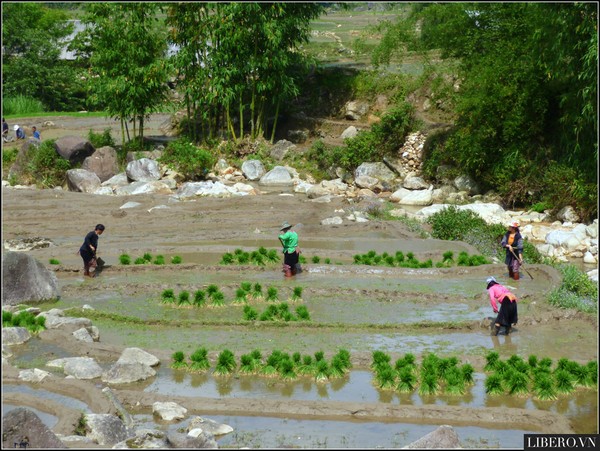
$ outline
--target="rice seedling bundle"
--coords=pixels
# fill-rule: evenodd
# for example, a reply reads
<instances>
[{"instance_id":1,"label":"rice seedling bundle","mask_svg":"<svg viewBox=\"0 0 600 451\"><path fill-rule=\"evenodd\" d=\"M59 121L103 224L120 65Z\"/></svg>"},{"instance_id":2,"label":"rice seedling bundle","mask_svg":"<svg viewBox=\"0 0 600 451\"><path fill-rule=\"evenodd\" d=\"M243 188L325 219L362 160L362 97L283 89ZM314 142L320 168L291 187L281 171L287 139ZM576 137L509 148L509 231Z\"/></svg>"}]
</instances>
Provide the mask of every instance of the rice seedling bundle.
<instances>
[{"instance_id":1,"label":"rice seedling bundle","mask_svg":"<svg viewBox=\"0 0 600 451\"><path fill-rule=\"evenodd\" d=\"M486 392L491 395L499 395L505 392L503 384L503 378L498 374L490 374L486 379L484 384Z\"/></svg>"},{"instance_id":2,"label":"rice seedling bundle","mask_svg":"<svg viewBox=\"0 0 600 451\"><path fill-rule=\"evenodd\" d=\"M513 368L508 371L508 377L504 379L506 380L506 384L509 394L513 395L522 396L529 396L529 378L527 374Z\"/></svg>"},{"instance_id":3,"label":"rice seedling bundle","mask_svg":"<svg viewBox=\"0 0 600 451\"><path fill-rule=\"evenodd\" d=\"M6 310L2 310L2 321L3 325L7 324L7 325L11 323L13 314L10 311Z\"/></svg>"},{"instance_id":4,"label":"rice seedling bundle","mask_svg":"<svg viewBox=\"0 0 600 451\"><path fill-rule=\"evenodd\" d=\"M458 360L455 356L450 358L440 358L437 366L438 372L439 377L446 378L447 373L452 371L457 368Z\"/></svg>"},{"instance_id":5,"label":"rice seedling bundle","mask_svg":"<svg viewBox=\"0 0 600 451\"><path fill-rule=\"evenodd\" d=\"M372 250L369 250L366 255L370 258L372 259L377 255L376 251Z\"/></svg>"},{"instance_id":6,"label":"rice seedling bundle","mask_svg":"<svg viewBox=\"0 0 600 451\"><path fill-rule=\"evenodd\" d=\"M147 262L151 262L153 258L151 254L149 253L144 253L142 258Z\"/></svg>"},{"instance_id":7,"label":"rice seedling bundle","mask_svg":"<svg viewBox=\"0 0 600 451\"><path fill-rule=\"evenodd\" d=\"M236 363L234 353L227 349L224 349L218 356L216 365L214 373L216 375L229 375L234 371L236 367Z\"/></svg>"},{"instance_id":8,"label":"rice seedling bundle","mask_svg":"<svg viewBox=\"0 0 600 451\"><path fill-rule=\"evenodd\" d=\"M596 384L597 378L597 367L595 372L593 371L593 367L588 364L586 365L580 365L574 362L576 366L571 366L568 371L571 377L575 384L586 387L590 387ZM558 389L558 383L557 386Z\"/></svg>"},{"instance_id":9,"label":"rice seedling bundle","mask_svg":"<svg viewBox=\"0 0 600 451\"><path fill-rule=\"evenodd\" d=\"M212 297L212 301L211 306L216 307L224 306L224 295L223 293L219 291L219 292L213 294Z\"/></svg>"},{"instance_id":10,"label":"rice seedling bundle","mask_svg":"<svg viewBox=\"0 0 600 451\"><path fill-rule=\"evenodd\" d=\"M532 369L536 368L538 364L538 360L537 356L533 355L530 355L528 358L528 363L531 369Z\"/></svg>"},{"instance_id":11,"label":"rice seedling bundle","mask_svg":"<svg viewBox=\"0 0 600 451\"><path fill-rule=\"evenodd\" d=\"M302 294L303 288L299 286L298 287L294 287L293 292L291 298L292 301L301 301L302 299Z\"/></svg>"},{"instance_id":12,"label":"rice seedling bundle","mask_svg":"<svg viewBox=\"0 0 600 451\"><path fill-rule=\"evenodd\" d=\"M299 366L298 364L297 370L298 374L303 375L309 375L314 374L315 368L313 364L312 356L308 355L304 355L302 358L302 362Z\"/></svg>"},{"instance_id":13,"label":"rice seedling bundle","mask_svg":"<svg viewBox=\"0 0 600 451\"><path fill-rule=\"evenodd\" d=\"M495 351L490 351L486 356L486 364L484 367L484 371L494 371L499 361L499 353Z\"/></svg>"},{"instance_id":14,"label":"rice seedling bundle","mask_svg":"<svg viewBox=\"0 0 600 451\"><path fill-rule=\"evenodd\" d=\"M234 250L234 254L237 258L238 257L244 253L243 249L237 248Z\"/></svg>"},{"instance_id":15,"label":"rice seedling bundle","mask_svg":"<svg viewBox=\"0 0 600 451\"><path fill-rule=\"evenodd\" d=\"M454 255L453 251L446 251L443 255L443 261L453 261L453 255Z\"/></svg>"},{"instance_id":16,"label":"rice seedling bundle","mask_svg":"<svg viewBox=\"0 0 600 451\"><path fill-rule=\"evenodd\" d=\"M174 264L180 264L182 263L182 259L181 257L176 255L171 258L171 263Z\"/></svg>"},{"instance_id":17,"label":"rice seedling bundle","mask_svg":"<svg viewBox=\"0 0 600 451\"><path fill-rule=\"evenodd\" d=\"M297 315L299 320L306 321L310 321L310 315L308 310L306 306L302 305L301 305L296 308L296 313Z\"/></svg>"},{"instance_id":18,"label":"rice seedling bundle","mask_svg":"<svg viewBox=\"0 0 600 451\"><path fill-rule=\"evenodd\" d=\"M347 370L345 364L343 360L339 355L335 355L331 360L330 369L330 378L338 378L342 377L346 374Z\"/></svg>"},{"instance_id":19,"label":"rice seedling bundle","mask_svg":"<svg viewBox=\"0 0 600 451\"><path fill-rule=\"evenodd\" d=\"M301 359L302 357L300 353L298 352L294 352L292 355L292 361L293 361L295 365L297 365L301 363Z\"/></svg>"},{"instance_id":20,"label":"rice seedling bundle","mask_svg":"<svg viewBox=\"0 0 600 451\"><path fill-rule=\"evenodd\" d=\"M250 353L251 356L257 363L261 363L262 361L262 354L260 350L256 349Z\"/></svg>"},{"instance_id":21,"label":"rice seedling bundle","mask_svg":"<svg viewBox=\"0 0 600 451\"><path fill-rule=\"evenodd\" d=\"M174 303L175 301L175 295L173 289L167 289L162 292L161 297L162 303Z\"/></svg>"},{"instance_id":22,"label":"rice seedling bundle","mask_svg":"<svg viewBox=\"0 0 600 451\"><path fill-rule=\"evenodd\" d=\"M176 352L172 354L172 359L171 368L176 369L187 368L188 364L185 361L185 356L183 352L179 351Z\"/></svg>"},{"instance_id":23,"label":"rice seedling bundle","mask_svg":"<svg viewBox=\"0 0 600 451\"><path fill-rule=\"evenodd\" d=\"M190 305L190 296L189 292L184 290L185 291L180 292L178 298L178 305Z\"/></svg>"},{"instance_id":24,"label":"rice seedling bundle","mask_svg":"<svg viewBox=\"0 0 600 451\"><path fill-rule=\"evenodd\" d=\"M198 307L204 306L206 303L206 299L205 292L201 290L197 290L194 294L194 299L193 304Z\"/></svg>"},{"instance_id":25,"label":"rice seedling bundle","mask_svg":"<svg viewBox=\"0 0 600 451\"><path fill-rule=\"evenodd\" d=\"M323 359L317 361L315 365L315 378L316 382L323 382L328 380L330 373L330 369L327 361Z\"/></svg>"},{"instance_id":26,"label":"rice seedling bundle","mask_svg":"<svg viewBox=\"0 0 600 451\"><path fill-rule=\"evenodd\" d=\"M541 400L553 400L557 398L556 393L556 389L553 382L552 377L548 374L543 372L539 372L534 378L533 387L534 393L537 398Z\"/></svg>"},{"instance_id":27,"label":"rice seedling bundle","mask_svg":"<svg viewBox=\"0 0 600 451\"><path fill-rule=\"evenodd\" d=\"M268 255L268 253L267 249L263 246L262 246L258 248L258 251L261 255L266 256Z\"/></svg>"},{"instance_id":28,"label":"rice seedling bundle","mask_svg":"<svg viewBox=\"0 0 600 451\"><path fill-rule=\"evenodd\" d=\"M375 265L377 265L381 264L382 260L382 257L378 255L377 254L374 258L373 256L373 261Z\"/></svg>"},{"instance_id":29,"label":"rice seedling bundle","mask_svg":"<svg viewBox=\"0 0 600 451\"><path fill-rule=\"evenodd\" d=\"M252 294L252 298L257 301L259 301L263 299L263 296L262 287L260 283L255 283L253 289Z\"/></svg>"},{"instance_id":30,"label":"rice seedling bundle","mask_svg":"<svg viewBox=\"0 0 600 451\"><path fill-rule=\"evenodd\" d=\"M386 390L391 389L395 389L396 385L396 378L397 374L395 370L389 364L385 364L381 363L377 368L375 372L375 382L378 388Z\"/></svg>"},{"instance_id":31,"label":"rice seedling bundle","mask_svg":"<svg viewBox=\"0 0 600 451\"><path fill-rule=\"evenodd\" d=\"M439 386L437 374L429 372L431 373L426 373L422 375L421 379L421 383L419 387L419 393L422 395L433 395L439 393Z\"/></svg>"},{"instance_id":32,"label":"rice seedling bundle","mask_svg":"<svg viewBox=\"0 0 600 451\"><path fill-rule=\"evenodd\" d=\"M220 264L227 265L233 264L235 260L235 258L233 254L229 253L224 253L226 254L223 254L221 259Z\"/></svg>"},{"instance_id":33,"label":"rice seedling bundle","mask_svg":"<svg viewBox=\"0 0 600 451\"><path fill-rule=\"evenodd\" d=\"M243 252L242 254L238 255L238 263L243 264L248 264L250 261L250 254L247 252Z\"/></svg>"},{"instance_id":34,"label":"rice seedling bundle","mask_svg":"<svg viewBox=\"0 0 600 451\"><path fill-rule=\"evenodd\" d=\"M207 356L207 352L206 348L199 348L193 353L192 353L190 357L191 363L189 366L190 371L198 372L202 372L207 371L210 367L210 363Z\"/></svg>"},{"instance_id":35,"label":"rice seedling bundle","mask_svg":"<svg viewBox=\"0 0 600 451\"><path fill-rule=\"evenodd\" d=\"M52 258L50 259L49 260L49 264L54 265L59 265L60 263L60 261L56 259Z\"/></svg>"},{"instance_id":36,"label":"rice seedling bundle","mask_svg":"<svg viewBox=\"0 0 600 451\"><path fill-rule=\"evenodd\" d=\"M139 257L135 259L134 262L135 265L140 265L148 263L146 261L146 260L141 257Z\"/></svg>"},{"instance_id":37,"label":"rice seedling bundle","mask_svg":"<svg viewBox=\"0 0 600 451\"><path fill-rule=\"evenodd\" d=\"M273 301L277 301L278 299L278 292L277 288L273 287L269 287L267 290L267 295L266 300L270 302Z\"/></svg>"},{"instance_id":38,"label":"rice seedling bundle","mask_svg":"<svg viewBox=\"0 0 600 451\"><path fill-rule=\"evenodd\" d=\"M460 367L463 377L464 382L467 384L472 384L474 383L474 379L473 374L474 374L474 370L473 366L467 363Z\"/></svg>"},{"instance_id":39,"label":"rice seedling bundle","mask_svg":"<svg viewBox=\"0 0 600 451\"><path fill-rule=\"evenodd\" d=\"M552 364L553 363L551 359L547 357L543 357L538 363L538 368L543 369L547 371L550 371Z\"/></svg>"},{"instance_id":40,"label":"rice seedling bundle","mask_svg":"<svg viewBox=\"0 0 600 451\"><path fill-rule=\"evenodd\" d=\"M261 321L272 321L275 319L272 312L271 312L267 309L260 314L259 319Z\"/></svg>"},{"instance_id":41,"label":"rice seedling bundle","mask_svg":"<svg viewBox=\"0 0 600 451\"><path fill-rule=\"evenodd\" d=\"M397 372L398 376L398 382L396 388L399 392L404 393L408 393L413 392L415 388L417 383L417 378L414 372L410 366L404 366L401 370Z\"/></svg>"},{"instance_id":42,"label":"rice seedling bundle","mask_svg":"<svg viewBox=\"0 0 600 451\"><path fill-rule=\"evenodd\" d=\"M129 265L131 262L131 257L127 254L122 254L119 256L119 260L122 265Z\"/></svg>"},{"instance_id":43,"label":"rice seedling bundle","mask_svg":"<svg viewBox=\"0 0 600 451\"><path fill-rule=\"evenodd\" d=\"M246 303L247 301L247 291L246 291L242 288L238 288L236 291L236 296L234 302L239 303Z\"/></svg>"},{"instance_id":44,"label":"rice seedling bundle","mask_svg":"<svg viewBox=\"0 0 600 451\"><path fill-rule=\"evenodd\" d=\"M554 374L555 384L556 389L557 393L561 393L566 394L571 393L575 390L574 379L573 375L565 369L557 369Z\"/></svg>"},{"instance_id":45,"label":"rice seedling bundle","mask_svg":"<svg viewBox=\"0 0 600 451\"><path fill-rule=\"evenodd\" d=\"M349 370L352 366L350 359L350 354L348 350L341 348L343 349L339 349L338 354L337 352L336 357L340 357L339 358L343 364L345 369Z\"/></svg>"},{"instance_id":46,"label":"rice seedling bundle","mask_svg":"<svg viewBox=\"0 0 600 451\"><path fill-rule=\"evenodd\" d=\"M206 293L207 291L208 296L212 298L212 297L215 293L219 292L219 290L218 286L214 284L210 284L207 288Z\"/></svg>"},{"instance_id":47,"label":"rice seedling bundle","mask_svg":"<svg viewBox=\"0 0 600 451\"><path fill-rule=\"evenodd\" d=\"M592 385L597 386L598 382L598 365L596 360L591 360L586 366L588 370L589 380L589 381Z\"/></svg>"},{"instance_id":48,"label":"rice seedling bundle","mask_svg":"<svg viewBox=\"0 0 600 451\"><path fill-rule=\"evenodd\" d=\"M320 262L320 257L318 256L313 256L312 259L312 263L317 264Z\"/></svg>"},{"instance_id":49,"label":"rice seedling bundle","mask_svg":"<svg viewBox=\"0 0 600 451\"><path fill-rule=\"evenodd\" d=\"M250 321L254 321L258 319L258 312L252 307L248 305L244 306L243 314L244 320Z\"/></svg>"},{"instance_id":50,"label":"rice seedling bundle","mask_svg":"<svg viewBox=\"0 0 600 451\"><path fill-rule=\"evenodd\" d=\"M461 395L465 393L465 382L461 370L456 366L450 366L446 371L444 375L445 381L446 381L445 392L450 395Z\"/></svg>"},{"instance_id":51,"label":"rice seedling bundle","mask_svg":"<svg viewBox=\"0 0 600 451\"><path fill-rule=\"evenodd\" d=\"M164 265L165 263L165 259L163 255L157 255L154 260L153 263L153 264L158 265Z\"/></svg>"},{"instance_id":52,"label":"rice seedling bundle","mask_svg":"<svg viewBox=\"0 0 600 451\"><path fill-rule=\"evenodd\" d=\"M256 362L250 354L245 354L240 357L240 367L239 372L245 374L254 374L257 368L256 363Z\"/></svg>"},{"instance_id":53,"label":"rice seedling bundle","mask_svg":"<svg viewBox=\"0 0 600 451\"><path fill-rule=\"evenodd\" d=\"M322 351L316 351L314 355L316 363L317 362L324 360L324 352Z\"/></svg>"},{"instance_id":54,"label":"rice seedling bundle","mask_svg":"<svg viewBox=\"0 0 600 451\"><path fill-rule=\"evenodd\" d=\"M404 262L405 257L402 251L397 251L395 255L395 258L398 263L400 263Z\"/></svg>"},{"instance_id":55,"label":"rice seedling bundle","mask_svg":"<svg viewBox=\"0 0 600 451\"><path fill-rule=\"evenodd\" d=\"M371 367L372 369L376 369L379 365L385 364L389 364L391 360L391 357L387 354L385 352L376 350L372 352L372 362Z\"/></svg>"},{"instance_id":56,"label":"rice seedling bundle","mask_svg":"<svg viewBox=\"0 0 600 451\"><path fill-rule=\"evenodd\" d=\"M353 260L354 264L361 264L361 256L360 254L356 254L353 256Z\"/></svg>"},{"instance_id":57,"label":"rice seedling bundle","mask_svg":"<svg viewBox=\"0 0 600 451\"><path fill-rule=\"evenodd\" d=\"M268 251L267 255L267 259L271 262L277 262L281 259L280 258L276 250L272 249Z\"/></svg>"},{"instance_id":58,"label":"rice seedling bundle","mask_svg":"<svg viewBox=\"0 0 600 451\"><path fill-rule=\"evenodd\" d=\"M288 380L297 378L297 374L294 370L294 363L291 359L287 358L288 359L282 359L279 366L278 371L280 375L283 379L288 379Z\"/></svg>"},{"instance_id":59,"label":"rice seedling bundle","mask_svg":"<svg viewBox=\"0 0 600 451\"><path fill-rule=\"evenodd\" d=\"M468 252L463 251L461 253L460 251L457 261L457 265L460 266L468 266L469 264L469 257L467 253Z\"/></svg>"},{"instance_id":60,"label":"rice seedling bundle","mask_svg":"<svg viewBox=\"0 0 600 451\"><path fill-rule=\"evenodd\" d=\"M250 293L252 289L252 283L247 281L240 283L240 288L247 293Z\"/></svg>"}]
</instances>

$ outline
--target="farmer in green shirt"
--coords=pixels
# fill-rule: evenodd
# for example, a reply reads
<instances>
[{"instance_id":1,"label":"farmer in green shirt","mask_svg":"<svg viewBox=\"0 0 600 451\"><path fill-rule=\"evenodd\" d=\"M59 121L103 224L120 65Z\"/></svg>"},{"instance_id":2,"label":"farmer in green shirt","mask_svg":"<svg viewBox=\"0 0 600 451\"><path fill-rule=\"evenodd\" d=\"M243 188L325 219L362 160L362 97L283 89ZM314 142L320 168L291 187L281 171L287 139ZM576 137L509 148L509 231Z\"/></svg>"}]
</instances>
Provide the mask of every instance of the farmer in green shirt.
<instances>
[{"instance_id":1,"label":"farmer in green shirt","mask_svg":"<svg viewBox=\"0 0 600 451\"><path fill-rule=\"evenodd\" d=\"M298 236L296 232L291 230L292 226L287 221L282 224L280 230L283 233L278 236L283 248L284 259L283 270L286 277L291 277L297 273L299 265L299 257L300 251L298 247Z\"/></svg>"}]
</instances>

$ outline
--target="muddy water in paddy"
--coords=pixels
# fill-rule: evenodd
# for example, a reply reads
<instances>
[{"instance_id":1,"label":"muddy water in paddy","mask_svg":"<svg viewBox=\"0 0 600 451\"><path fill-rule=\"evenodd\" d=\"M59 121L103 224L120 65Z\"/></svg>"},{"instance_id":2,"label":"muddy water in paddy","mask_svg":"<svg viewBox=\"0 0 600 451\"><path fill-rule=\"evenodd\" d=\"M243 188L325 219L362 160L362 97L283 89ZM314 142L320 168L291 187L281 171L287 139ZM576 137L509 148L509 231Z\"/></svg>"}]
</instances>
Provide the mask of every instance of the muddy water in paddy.
<instances>
[{"instance_id":1,"label":"muddy water in paddy","mask_svg":"<svg viewBox=\"0 0 600 451\"><path fill-rule=\"evenodd\" d=\"M3 191L3 238L42 236L52 239L56 246L29 252L41 262L56 257L62 264L55 269L62 293L59 303L42 305L42 309L92 306L99 316L90 315L101 334L101 343L69 345L60 334L48 332L15 349L14 361L18 366L43 368L45 360L87 352L107 369L125 346L137 346L156 354L162 360L156 377L133 387L115 387L116 394L140 421L153 422L134 405L139 401L144 411L155 400L178 400L194 413L230 423L237 431L219 440L221 446L263 446L340 447L403 446L434 429L436 424L453 424L464 446L520 447L525 431L553 432L563 418L570 429L579 432L597 432L597 390L584 390L548 403L508 396L486 397L483 387L484 355L495 349L504 359L516 354L526 358L531 354L555 359L566 357L583 362L597 358L597 319L548 306L545 295L561 281L554 269L541 265L527 265L533 277L509 282L502 265L419 269L376 267L352 265L353 255L374 250L379 253L413 252L417 259L439 261L445 251L476 253L467 243L421 240L398 221L374 221L364 224L346 222L340 227L321 227L320 220L360 207L335 198L329 205L310 202L303 195L279 196L277 192L241 199L202 199L192 202L169 203L167 196L134 196L119 198L47 191ZM200 346L208 348L213 364L217 353L227 347L237 356L258 348L266 355L275 349L311 355L320 349L331 355L340 347L350 350L355 367L348 377L323 384L306 381L287 383L242 376L223 381L208 375L192 375L168 369L172 352L182 350L187 356ZM478 373L476 383L465 396L425 398L382 391L373 386L368 368L373 350L384 350L396 358L410 351L420 359L427 351L472 363ZM242 321L243 306L233 303L237 288L246 281L277 288L280 301L287 301L295 287L303 287L302 301L288 302L292 311L300 304L307 306L312 320L308 323L269 324ZM276 229L285 220L299 224L300 244L307 261L304 273L286 281L277 266L220 266L221 254L240 248L249 251L262 247L279 250ZM491 309L483 285L488 274L511 286L519 298L519 324L512 335L491 337L488 328ZM108 226L100 241L100 255L109 265L97 279L82 279L76 252L85 233L99 221ZM164 289L195 291L215 283L225 294L225 308L179 308L162 304L159 297ZM126 252L134 259L145 254L183 257L183 265L119 265L118 256ZM373 413L363 419L338 412L347 405ZM54 381L55 390L81 400L81 394ZM409 420L412 411L388 413L387 408L419 408L418 420ZM129 200L143 203L123 214L118 207ZM142 321L124 323L105 317L111 313ZM546 415L536 425L528 422L531 415ZM251 305L260 312L269 304L251 301ZM304 402L313 416L300 414ZM147 211L160 204L170 209ZM70 220L56 222L57 213ZM319 256L322 263L312 263L312 256ZM94 206L93 214L85 208L91 202ZM458 418L471 418L467 425ZM219 403L211 407L211 398Z\"/></svg>"}]
</instances>

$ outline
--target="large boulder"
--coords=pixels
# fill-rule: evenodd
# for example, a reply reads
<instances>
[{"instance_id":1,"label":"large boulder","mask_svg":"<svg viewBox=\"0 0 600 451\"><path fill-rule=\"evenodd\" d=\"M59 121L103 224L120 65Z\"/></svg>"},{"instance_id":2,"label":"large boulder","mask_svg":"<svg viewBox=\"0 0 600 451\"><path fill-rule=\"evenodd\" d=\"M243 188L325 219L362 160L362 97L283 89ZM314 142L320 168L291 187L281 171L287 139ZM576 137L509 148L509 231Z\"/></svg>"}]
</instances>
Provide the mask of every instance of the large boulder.
<instances>
[{"instance_id":1,"label":"large boulder","mask_svg":"<svg viewBox=\"0 0 600 451\"><path fill-rule=\"evenodd\" d=\"M81 168L87 170L96 174L102 183L116 175L119 169L116 150L112 147L108 146L99 148L90 156L85 158L82 164Z\"/></svg>"},{"instance_id":2,"label":"large boulder","mask_svg":"<svg viewBox=\"0 0 600 451\"><path fill-rule=\"evenodd\" d=\"M279 161L283 160L289 151L297 147L291 142L286 140L280 140L275 143L270 152L270 155L274 160Z\"/></svg>"},{"instance_id":3,"label":"large boulder","mask_svg":"<svg viewBox=\"0 0 600 451\"><path fill-rule=\"evenodd\" d=\"M345 106L345 119L356 121L361 119L369 110L369 104L365 102L361 101L349 101Z\"/></svg>"},{"instance_id":4,"label":"large boulder","mask_svg":"<svg viewBox=\"0 0 600 451\"><path fill-rule=\"evenodd\" d=\"M427 434L421 438L411 443L404 448L408 449L453 449L462 448L460 441L457 434L451 426L446 425L442 425L435 430Z\"/></svg>"},{"instance_id":5,"label":"large boulder","mask_svg":"<svg viewBox=\"0 0 600 451\"><path fill-rule=\"evenodd\" d=\"M201 430L214 436L219 436L224 435L230 433L234 430L231 426L223 423L219 423L211 419L198 416L192 418L188 424L187 431L190 432L196 429L201 429Z\"/></svg>"},{"instance_id":6,"label":"large boulder","mask_svg":"<svg viewBox=\"0 0 600 451\"><path fill-rule=\"evenodd\" d=\"M159 417L163 420L168 421L180 420L186 417L187 409L181 406L174 402L154 402L152 408L153 414Z\"/></svg>"},{"instance_id":7,"label":"large boulder","mask_svg":"<svg viewBox=\"0 0 600 451\"><path fill-rule=\"evenodd\" d=\"M126 167L126 173L128 178L133 181L149 182L159 180L161 176L159 165L156 161L148 158L143 158L129 162Z\"/></svg>"},{"instance_id":8,"label":"large boulder","mask_svg":"<svg viewBox=\"0 0 600 451\"><path fill-rule=\"evenodd\" d=\"M257 160L247 160L242 163L241 169L244 175L248 180L253 181L259 180L266 172L265 168L261 161Z\"/></svg>"},{"instance_id":9,"label":"large boulder","mask_svg":"<svg viewBox=\"0 0 600 451\"><path fill-rule=\"evenodd\" d=\"M128 437L126 426L121 419L114 415L108 414L85 414L87 436L100 445L105 445L112 446L124 440Z\"/></svg>"},{"instance_id":10,"label":"large boulder","mask_svg":"<svg viewBox=\"0 0 600 451\"><path fill-rule=\"evenodd\" d=\"M101 180L95 173L85 169L71 169L66 172L67 184L70 191L89 193L93 193L101 187Z\"/></svg>"},{"instance_id":11,"label":"large boulder","mask_svg":"<svg viewBox=\"0 0 600 451\"><path fill-rule=\"evenodd\" d=\"M275 166L272 170L268 172L260 179L259 184L264 185L278 185L291 186L293 185L293 181L292 177L289 172L285 167L281 166Z\"/></svg>"},{"instance_id":12,"label":"large boulder","mask_svg":"<svg viewBox=\"0 0 600 451\"><path fill-rule=\"evenodd\" d=\"M26 408L18 407L7 412L2 419L2 438L3 448L21 448L44 449L54 449L58 448L63 449L67 447L40 419L34 412Z\"/></svg>"},{"instance_id":13,"label":"large boulder","mask_svg":"<svg viewBox=\"0 0 600 451\"><path fill-rule=\"evenodd\" d=\"M152 367L157 365L161 362L157 357L139 348L133 347L131 348L127 348L122 351L121 355L116 363L141 363Z\"/></svg>"},{"instance_id":14,"label":"large boulder","mask_svg":"<svg viewBox=\"0 0 600 451\"><path fill-rule=\"evenodd\" d=\"M103 371L99 364L91 357L70 357L66 358L56 359L47 363L47 366L52 367L62 368L65 374L75 377L77 379L85 379L83 380L99 378L102 374Z\"/></svg>"},{"instance_id":15,"label":"large boulder","mask_svg":"<svg viewBox=\"0 0 600 451\"><path fill-rule=\"evenodd\" d=\"M58 154L63 158L67 160L72 164L77 163L81 163L95 152L95 148L93 146L87 139L76 136L66 136L55 140L55 148Z\"/></svg>"},{"instance_id":16,"label":"large boulder","mask_svg":"<svg viewBox=\"0 0 600 451\"><path fill-rule=\"evenodd\" d=\"M398 203L402 205L427 206L431 205L432 201L433 187L430 187L430 189L424 190L408 190L404 188L401 188L393 193L390 197L390 201Z\"/></svg>"},{"instance_id":17,"label":"large boulder","mask_svg":"<svg viewBox=\"0 0 600 451\"><path fill-rule=\"evenodd\" d=\"M2 305L15 305L23 303L34 303L58 299L60 297L57 278L55 274L47 269L43 264L26 254L15 252L4 252L2 258Z\"/></svg>"},{"instance_id":18,"label":"large boulder","mask_svg":"<svg viewBox=\"0 0 600 451\"><path fill-rule=\"evenodd\" d=\"M141 363L119 363L117 362L109 369L102 374L102 381L109 384L125 384L145 380L156 375L156 371L149 366Z\"/></svg>"},{"instance_id":19,"label":"large boulder","mask_svg":"<svg viewBox=\"0 0 600 451\"><path fill-rule=\"evenodd\" d=\"M381 181L390 182L396 178L396 174L387 167L385 163L380 162L376 162L372 163L366 162L357 167L354 174L355 179L359 177L364 175L376 178Z\"/></svg>"},{"instance_id":20,"label":"large boulder","mask_svg":"<svg viewBox=\"0 0 600 451\"><path fill-rule=\"evenodd\" d=\"M23 327L2 327L2 345L12 345L21 344L27 342L31 338L31 334L27 328Z\"/></svg>"},{"instance_id":21,"label":"large boulder","mask_svg":"<svg viewBox=\"0 0 600 451\"><path fill-rule=\"evenodd\" d=\"M115 189L115 193L118 195L127 195L150 194L172 194L172 191L169 185L160 180L155 180L153 181L137 181L125 186L120 186Z\"/></svg>"},{"instance_id":22,"label":"large boulder","mask_svg":"<svg viewBox=\"0 0 600 451\"><path fill-rule=\"evenodd\" d=\"M466 175L460 175L454 179L453 183L459 192L462 191L466 191L470 196L480 194L480 189L477 183L470 176Z\"/></svg>"}]
</instances>

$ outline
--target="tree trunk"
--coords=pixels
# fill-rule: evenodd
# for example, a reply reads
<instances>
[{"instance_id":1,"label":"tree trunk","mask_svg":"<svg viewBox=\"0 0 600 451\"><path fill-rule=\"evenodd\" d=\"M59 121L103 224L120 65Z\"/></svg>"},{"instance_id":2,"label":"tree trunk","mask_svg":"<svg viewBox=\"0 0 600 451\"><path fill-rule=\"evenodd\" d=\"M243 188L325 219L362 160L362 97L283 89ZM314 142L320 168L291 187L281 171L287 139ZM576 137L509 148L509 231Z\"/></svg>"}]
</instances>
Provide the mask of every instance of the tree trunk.
<instances>
[{"instance_id":1,"label":"tree trunk","mask_svg":"<svg viewBox=\"0 0 600 451\"><path fill-rule=\"evenodd\" d=\"M280 98L278 98L276 107L274 123L273 124L270 140L271 143L273 143L277 124L279 111L280 105Z\"/></svg>"}]
</instances>

